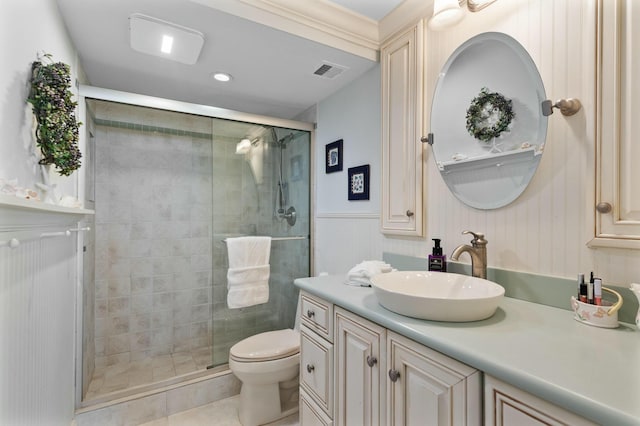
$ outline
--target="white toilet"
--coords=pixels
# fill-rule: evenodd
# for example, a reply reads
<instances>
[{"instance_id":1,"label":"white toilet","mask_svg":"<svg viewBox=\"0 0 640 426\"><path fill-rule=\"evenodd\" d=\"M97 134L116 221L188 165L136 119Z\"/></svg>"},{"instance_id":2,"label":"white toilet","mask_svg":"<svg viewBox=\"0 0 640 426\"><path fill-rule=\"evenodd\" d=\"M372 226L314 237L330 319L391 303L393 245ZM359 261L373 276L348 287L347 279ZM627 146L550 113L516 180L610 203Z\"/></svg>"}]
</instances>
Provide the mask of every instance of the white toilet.
<instances>
[{"instance_id":1,"label":"white toilet","mask_svg":"<svg viewBox=\"0 0 640 426\"><path fill-rule=\"evenodd\" d=\"M298 411L298 382L300 355L300 336L298 331L289 329L261 333L247 338L237 343L230 348L229 363L230 369L242 383L240 395L239 418L243 426L253 426L265 424L290 415Z\"/></svg>"}]
</instances>

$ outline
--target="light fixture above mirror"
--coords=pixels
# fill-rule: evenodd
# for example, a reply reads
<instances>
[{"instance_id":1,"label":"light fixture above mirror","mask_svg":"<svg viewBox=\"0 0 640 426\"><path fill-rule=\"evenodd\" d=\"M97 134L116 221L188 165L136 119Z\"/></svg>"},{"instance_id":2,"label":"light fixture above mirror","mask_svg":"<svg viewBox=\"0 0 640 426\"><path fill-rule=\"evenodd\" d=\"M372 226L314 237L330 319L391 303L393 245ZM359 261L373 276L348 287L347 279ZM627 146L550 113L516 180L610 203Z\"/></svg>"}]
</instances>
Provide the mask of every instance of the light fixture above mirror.
<instances>
[{"instance_id":1,"label":"light fixture above mirror","mask_svg":"<svg viewBox=\"0 0 640 426\"><path fill-rule=\"evenodd\" d=\"M483 9L496 1L497 0L467 0L467 7L469 11L473 12L477 12ZM463 4L463 1L461 1L460 4Z\"/></svg>"},{"instance_id":2,"label":"light fixture above mirror","mask_svg":"<svg viewBox=\"0 0 640 426\"><path fill-rule=\"evenodd\" d=\"M456 24L462 20L464 16L464 10L460 7L466 3L468 10L472 12L477 12L485 8L497 0L434 0L434 12L428 23L430 29L437 31L446 29Z\"/></svg>"}]
</instances>

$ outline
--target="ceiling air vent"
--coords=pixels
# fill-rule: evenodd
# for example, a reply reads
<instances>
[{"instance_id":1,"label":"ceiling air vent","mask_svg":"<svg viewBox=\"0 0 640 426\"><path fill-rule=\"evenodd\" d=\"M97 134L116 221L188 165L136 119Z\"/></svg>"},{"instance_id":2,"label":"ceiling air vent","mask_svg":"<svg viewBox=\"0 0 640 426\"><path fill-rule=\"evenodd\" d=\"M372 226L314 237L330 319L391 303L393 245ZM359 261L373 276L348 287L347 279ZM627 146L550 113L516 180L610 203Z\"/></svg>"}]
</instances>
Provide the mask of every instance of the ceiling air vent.
<instances>
[{"instance_id":1,"label":"ceiling air vent","mask_svg":"<svg viewBox=\"0 0 640 426\"><path fill-rule=\"evenodd\" d=\"M313 73L313 74L323 78L332 79L336 77L348 69L347 67L335 64L325 61L323 61L317 68Z\"/></svg>"}]
</instances>

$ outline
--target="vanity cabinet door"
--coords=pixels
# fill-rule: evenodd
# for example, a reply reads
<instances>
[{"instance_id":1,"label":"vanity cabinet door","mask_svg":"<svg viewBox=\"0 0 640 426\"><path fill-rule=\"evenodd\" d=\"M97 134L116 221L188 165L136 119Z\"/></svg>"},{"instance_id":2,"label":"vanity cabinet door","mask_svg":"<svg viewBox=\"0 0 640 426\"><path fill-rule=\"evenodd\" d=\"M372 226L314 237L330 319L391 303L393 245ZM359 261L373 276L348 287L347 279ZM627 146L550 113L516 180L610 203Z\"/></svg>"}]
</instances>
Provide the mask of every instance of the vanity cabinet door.
<instances>
[{"instance_id":1,"label":"vanity cabinet door","mask_svg":"<svg viewBox=\"0 0 640 426\"><path fill-rule=\"evenodd\" d=\"M387 425L482 425L481 394L481 373L470 367L394 333L389 331L387 349L389 381L387 387L388 402Z\"/></svg>"},{"instance_id":2,"label":"vanity cabinet door","mask_svg":"<svg viewBox=\"0 0 640 426\"><path fill-rule=\"evenodd\" d=\"M386 333L384 328L340 308L336 307L335 312L334 354L335 376L335 405L334 424L339 425L383 425L385 420L385 363L385 339Z\"/></svg>"},{"instance_id":3,"label":"vanity cabinet door","mask_svg":"<svg viewBox=\"0 0 640 426\"><path fill-rule=\"evenodd\" d=\"M587 420L552 404L485 374L485 425L490 426L559 426L570 425L579 426L596 425Z\"/></svg>"},{"instance_id":4,"label":"vanity cabinet door","mask_svg":"<svg viewBox=\"0 0 640 426\"><path fill-rule=\"evenodd\" d=\"M598 0L598 7L598 70L597 107L596 162L595 237L589 245L640 249L640 167L636 166L640 158L640 145L637 141L637 136L640 132L640 92L636 78L640 73L640 3L636 0Z\"/></svg>"},{"instance_id":5,"label":"vanity cabinet door","mask_svg":"<svg viewBox=\"0 0 640 426\"><path fill-rule=\"evenodd\" d=\"M383 44L381 51L382 105L382 206L381 231L386 234L417 236L424 236L423 217L423 145L420 141L423 130L423 89L423 22L422 21Z\"/></svg>"}]
</instances>

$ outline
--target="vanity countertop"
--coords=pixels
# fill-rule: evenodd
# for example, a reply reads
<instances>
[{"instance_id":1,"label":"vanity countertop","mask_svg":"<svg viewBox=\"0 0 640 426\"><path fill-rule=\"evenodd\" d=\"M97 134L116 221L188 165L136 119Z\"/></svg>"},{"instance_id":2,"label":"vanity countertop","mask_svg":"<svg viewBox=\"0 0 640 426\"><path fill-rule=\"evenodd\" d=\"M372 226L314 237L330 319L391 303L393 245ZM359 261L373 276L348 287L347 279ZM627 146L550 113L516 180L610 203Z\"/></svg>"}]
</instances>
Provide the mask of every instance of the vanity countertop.
<instances>
[{"instance_id":1,"label":"vanity countertop","mask_svg":"<svg viewBox=\"0 0 640 426\"><path fill-rule=\"evenodd\" d=\"M387 310L379 305L372 288L344 285L345 276L325 276L321 277L295 279L295 285L299 288L348 310L530 393L544 399L597 423L607 425L640 425L640 333L633 325L623 324L617 329L604 329L585 325L573 319L573 312L511 298L504 298L494 316L486 320L466 323L452 323L421 320L402 316Z\"/></svg>"}]
</instances>

